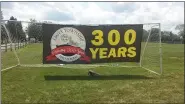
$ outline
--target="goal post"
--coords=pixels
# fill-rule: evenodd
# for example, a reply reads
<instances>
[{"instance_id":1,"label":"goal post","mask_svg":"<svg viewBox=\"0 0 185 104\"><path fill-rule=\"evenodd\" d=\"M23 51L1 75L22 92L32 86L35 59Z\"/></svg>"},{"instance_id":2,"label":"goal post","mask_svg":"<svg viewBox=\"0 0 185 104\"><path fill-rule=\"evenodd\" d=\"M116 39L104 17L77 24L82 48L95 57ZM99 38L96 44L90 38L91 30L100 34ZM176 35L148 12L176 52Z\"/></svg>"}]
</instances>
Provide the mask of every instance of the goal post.
<instances>
[{"instance_id":1,"label":"goal post","mask_svg":"<svg viewBox=\"0 0 185 104\"><path fill-rule=\"evenodd\" d=\"M55 23L51 23L45 22L47 23L39 22L18 21L10 20L4 20L3 24L0 26L4 27L6 34L10 44L13 46L16 43L12 42L13 37L12 39L13 34L11 33L14 30L18 29L19 32L22 29L24 33L22 34L26 35L28 42L29 40L29 45L26 46L19 49L14 49L17 47L12 48L12 54L16 57L14 57L17 61L15 65L14 66L10 66L1 70L2 71L9 69L10 69L16 66L27 67L55 67L76 68L87 68L103 66L110 67L126 67L133 68L133 69L138 67L149 71L153 73L161 75L162 73L162 54L161 33L161 27L160 23L149 23L143 24L143 30L141 48L140 60L137 64L137 62L114 62L108 63L88 64L74 64L76 65L69 64L71 65L65 64L67 65L50 64L44 65L46 64L42 64L43 51L42 34L43 36L42 24L53 24ZM22 28L20 28L17 25L12 28L10 29L7 24L7 23L11 21L11 23L21 23ZM38 35L41 36L35 39L33 35ZM27 36L29 35L32 34L32 36L28 37ZM8 60L2 60L2 62ZM22 41L21 39L21 43L25 41ZM2 34L2 29L1 32ZM9 62L4 62L7 63Z\"/></svg>"},{"instance_id":2,"label":"goal post","mask_svg":"<svg viewBox=\"0 0 185 104\"><path fill-rule=\"evenodd\" d=\"M12 39L10 34L11 34L7 28L6 24L5 26L6 22L7 21L2 21L1 24L1 63L2 61L1 65L1 69L2 67L1 71L4 71L15 67L20 65L20 63L19 56L18 56L16 51L15 50L15 43L13 48L13 44ZM5 43L3 43L3 40L5 40Z\"/></svg>"},{"instance_id":3,"label":"goal post","mask_svg":"<svg viewBox=\"0 0 185 104\"><path fill-rule=\"evenodd\" d=\"M159 23L147 23L149 24L144 24L147 26L152 24L154 25L150 26L149 35L148 33L147 39L144 45L143 46L143 47L140 60L140 67L144 68L144 69L148 70L157 74L162 74L162 52L161 37L161 24ZM158 70L150 70L152 69L148 67L152 67L150 66L159 66L155 69L160 69ZM154 45L149 45L155 41L152 39L155 35L156 38L155 43L158 43ZM145 62L145 60L150 62L151 64L145 65L144 60ZM154 32L153 31L154 28L155 30L158 29L158 31ZM147 57L151 57L150 59L146 59ZM153 56L152 53L156 53ZM152 63L154 65L151 65ZM149 61L152 60L151 62ZM152 52L151 51L152 49ZM151 54L148 54L149 53ZM156 58L158 59L155 59Z\"/></svg>"}]
</instances>

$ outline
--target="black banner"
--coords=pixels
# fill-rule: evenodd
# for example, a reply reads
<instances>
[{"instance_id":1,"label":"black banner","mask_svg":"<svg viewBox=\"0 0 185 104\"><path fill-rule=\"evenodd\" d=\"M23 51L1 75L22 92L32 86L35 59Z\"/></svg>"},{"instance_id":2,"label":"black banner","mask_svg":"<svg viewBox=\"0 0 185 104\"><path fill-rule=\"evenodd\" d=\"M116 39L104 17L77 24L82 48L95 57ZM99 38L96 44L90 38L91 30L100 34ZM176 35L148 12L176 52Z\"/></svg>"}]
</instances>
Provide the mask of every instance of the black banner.
<instances>
[{"instance_id":1,"label":"black banner","mask_svg":"<svg viewBox=\"0 0 185 104\"><path fill-rule=\"evenodd\" d=\"M97 63L120 62L139 62L140 60L141 43L143 31L143 26L142 24L130 25L99 25L95 26L79 25L65 25L47 24L43 24L43 64L86 64Z\"/></svg>"}]
</instances>

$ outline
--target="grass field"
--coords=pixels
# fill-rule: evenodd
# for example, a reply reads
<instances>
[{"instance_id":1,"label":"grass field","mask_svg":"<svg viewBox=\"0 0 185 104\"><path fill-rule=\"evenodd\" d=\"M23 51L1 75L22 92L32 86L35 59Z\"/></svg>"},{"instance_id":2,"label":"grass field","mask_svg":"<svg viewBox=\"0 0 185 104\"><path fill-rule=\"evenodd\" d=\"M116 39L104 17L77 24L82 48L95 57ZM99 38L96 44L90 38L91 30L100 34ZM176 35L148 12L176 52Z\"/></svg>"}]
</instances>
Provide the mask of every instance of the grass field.
<instances>
[{"instance_id":1,"label":"grass field","mask_svg":"<svg viewBox=\"0 0 185 104\"><path fill-rule=\"evenodd\" d=\"M52 104L57 103L98 103L184 103L184 44L163 44L163 75L161 76L151 73L141 68L109 67L105 67L83 68L73 65L74 68L47 67L21 67L21 66L2 72L2 103L41 103L45 104L48 103ZM25 47L17 51L21 64L38 64L42 62L42 44L33 44ZM3 68L12 65L16 64L16 60L11 52L7 52L2 54L2 58ZM96 77L94 78L86 76L89 69L92 69L97 72L103 74L101 77ZM156 68L155 64L148 64L151 65L151 70ZM146 56L146 60L150 59Z\"/></svg>"}]
</instances>

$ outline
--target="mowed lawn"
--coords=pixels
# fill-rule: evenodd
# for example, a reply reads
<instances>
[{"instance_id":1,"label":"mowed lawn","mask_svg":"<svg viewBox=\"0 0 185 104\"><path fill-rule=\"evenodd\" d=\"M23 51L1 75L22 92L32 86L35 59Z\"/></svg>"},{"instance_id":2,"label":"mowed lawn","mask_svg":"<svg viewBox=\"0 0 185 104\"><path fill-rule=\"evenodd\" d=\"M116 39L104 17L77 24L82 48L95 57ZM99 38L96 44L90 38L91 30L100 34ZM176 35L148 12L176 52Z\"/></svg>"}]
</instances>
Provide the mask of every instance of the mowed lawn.
<instances>
[{"instance_id":1,"label":"mowed lawn","mask_svg":"<svg viewBox=\"0 0 185 104\"><path fill-rule=\"evenodd\" d=\"M116 66L104 67L86 67L86 65L83 67L72 65L66 65L66 68L58 67L21 67L21 66L2 72L2 103L41 103L45 104L48 103L52 104L57 103L98 103L160 103L184 103L184 44L163 44L163 75L159 76L141 68L128 68ZM42 63L42 44L33 44L27 46L24 48L17 50L18 55L20 59L21 64L38 64ZM12 54L12 52L2 53L3 69L11 64L16 64L16 60ZM93 70L103 75L99 77L89 77L87 74L88 70ZM151 69L155 69L157 67L151 64ZM73 66L75 68L67 68L67 66L71 67Z\"/></svg>"}]
</instances>

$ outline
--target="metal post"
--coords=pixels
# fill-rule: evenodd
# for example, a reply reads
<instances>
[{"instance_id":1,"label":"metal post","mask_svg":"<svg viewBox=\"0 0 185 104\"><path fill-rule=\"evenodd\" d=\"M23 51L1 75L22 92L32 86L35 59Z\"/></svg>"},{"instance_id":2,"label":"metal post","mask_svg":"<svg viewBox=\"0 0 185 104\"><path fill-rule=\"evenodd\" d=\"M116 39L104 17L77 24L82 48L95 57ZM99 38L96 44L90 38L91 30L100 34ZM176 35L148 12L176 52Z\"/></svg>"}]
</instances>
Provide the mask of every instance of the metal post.
<instances>
[{"instance_id":1,"label":"metal post","mask_svg":"<svg viewBox=\"0 0 185 104\"><path fill-rule=\"evenodd\" d=\"M10 34L8 30L5 25L4 23L3 26L4 27L6 32L8 36L8 38L11 44L13 43L10 37ZM13 51L17 59L18 63L18 65L20 65L20 61L16 52L14 48L13 47Z\"/></svg>"},{"instance_id":2,"label":"metal post","mask_svg":"<svg viewBox=\"0 0 185 104\"><path fill-rule=\"evenodd\" d=\"M160 74L164 73L163 72L162 67L162 51L161 38L161 24L159 24L159 39L160 37L159 41L160 40L159 44L159 48L160 58Z\"/></svg>"},{"instance_id":3,"label":"metal post","mask_svg":"<svg viewBox=\"0 0 185 104\"><path fill-rule=\"evenodd\" d=\"M19 49L17 45L19 44L17 44L18 42L16 38L17 38L17 23L16 21L14 25L15 27L16 32L15 43L15 48Z\"/></svg>"},{"instance_id":4,"label":"metal post","mask_svg":"<svg viewBox=\"0 0 185 104\"><path fill-rule=\"evenodd\" d=\"M153 25L155 26L152 26L150 30L149 35L147 38L147 40L144 47L143 52L140 59L140 67L142 67L142 60L146 47L149 40L149 38L151 34L152 28L157 25ZM158 26L160 24L159 22Z\"/></svg>"}]
</instances>

